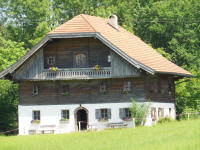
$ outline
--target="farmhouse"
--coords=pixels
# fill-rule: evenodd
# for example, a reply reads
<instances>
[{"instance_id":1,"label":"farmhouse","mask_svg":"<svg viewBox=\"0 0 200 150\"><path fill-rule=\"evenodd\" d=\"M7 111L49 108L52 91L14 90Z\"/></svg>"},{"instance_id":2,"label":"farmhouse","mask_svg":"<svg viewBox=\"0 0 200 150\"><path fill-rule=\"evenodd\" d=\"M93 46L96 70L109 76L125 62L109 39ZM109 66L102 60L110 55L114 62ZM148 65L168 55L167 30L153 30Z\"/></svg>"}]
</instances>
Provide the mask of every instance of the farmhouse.
<instances>
[{"instance_id":1,"label":"farmhouse","mask_svg":"<svg viewBox=\"0 0 200 150\"><path fill-rule=\"evenodd\" d=\"M117 16L111 14L108 19L82 14L80 14L62 25L51 31L25 55L17 62L0 73L0 78L5 79L13 80L19 84L19 135L30 134L33 132L44 132L43 128L55 131L55 133L66 133L78 130L78 122L81 121L81 129L86 129L87 125L96 124L97 128L106 128L105 122L124 122L130 127L132 127L132 121L127 121L123 119L131 116L130 112L128 108L131 103L131 98L134 93L138 102L144 102L149 98L152 102L152 112L147 118L146 125L151 125L153 118L163 117L167 115L173 118L175 117L175 86L174 82L184 77L190 77L192 74L169 61L145 43L138 37L132 34L118 25Z\"/></svg>"}]
</instances>

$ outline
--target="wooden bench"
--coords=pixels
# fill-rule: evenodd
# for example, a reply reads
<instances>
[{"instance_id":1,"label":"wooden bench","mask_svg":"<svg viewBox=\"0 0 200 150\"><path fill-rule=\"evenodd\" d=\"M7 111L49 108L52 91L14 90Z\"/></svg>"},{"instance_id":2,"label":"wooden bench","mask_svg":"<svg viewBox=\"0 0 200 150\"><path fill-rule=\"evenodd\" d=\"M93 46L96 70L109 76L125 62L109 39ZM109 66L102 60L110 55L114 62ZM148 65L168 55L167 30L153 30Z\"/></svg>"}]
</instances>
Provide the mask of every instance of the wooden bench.
<instances>
[{"instance_id":1,"label":"wooden bench","mask_svg":"<svg viewBox=\"0 0 200 150\"><path fill-rule=\"evenodd\" d=\"M111 128L118 127L116 126L121 127L123 127L121 126L126 127L127 127L128 124L123 124L123 122L117 122L115 123L108 123L107 125L111 127Z\"/></svg>"},{"instance_id":2,"label":"wooden bench","mask_svg":"<svg viewBox=\"0 0 200 150\"><path fill-rule=\"evenodd\" d=\"M55 131L53 128L57 126L55 125L42 125L39 127L44 129L43 130L38 130L42 133L40 134L44 134L46 130L47 131L51 131L53 134ZM45 129L46 128L51 128L53 129Z\"/></svg>"}]
</instances>

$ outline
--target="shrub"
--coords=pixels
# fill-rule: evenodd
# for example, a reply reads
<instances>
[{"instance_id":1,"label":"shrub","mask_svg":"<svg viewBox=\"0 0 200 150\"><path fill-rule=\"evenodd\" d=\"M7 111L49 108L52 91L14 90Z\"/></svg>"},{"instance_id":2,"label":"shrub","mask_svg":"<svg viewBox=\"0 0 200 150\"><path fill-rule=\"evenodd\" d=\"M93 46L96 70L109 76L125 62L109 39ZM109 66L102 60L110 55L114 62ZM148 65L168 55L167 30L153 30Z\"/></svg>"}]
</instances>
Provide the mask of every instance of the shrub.
<instances>
[{"instance_id":1,"label":"shrub","mask_svg":"<svg viewBox=\"0 0 200 150\"><path fill-rule=\"evenodd\" d=\"M144 103L140 103L136 102L136 99L134 95L133 96L131 99L132 100L132 104L129 109L130 109L132 118L135 118L135 125L137 126L144 125L146 121L147 120L143 118L145 118L150 114L150 110L152 103L149 101L148 101Z\"/></svg>"},{"instance_id":2,"label":"shrub","mask_svg":"<svg viewBox=\"0 0 200 150\"><path fill-rule=\"evenodd\" d=\"M158 121L158 123L163 123L172 122L173 121L172 118L171 118L167 116L164 118L160 118Z\"/></svg>"}]
</instances>

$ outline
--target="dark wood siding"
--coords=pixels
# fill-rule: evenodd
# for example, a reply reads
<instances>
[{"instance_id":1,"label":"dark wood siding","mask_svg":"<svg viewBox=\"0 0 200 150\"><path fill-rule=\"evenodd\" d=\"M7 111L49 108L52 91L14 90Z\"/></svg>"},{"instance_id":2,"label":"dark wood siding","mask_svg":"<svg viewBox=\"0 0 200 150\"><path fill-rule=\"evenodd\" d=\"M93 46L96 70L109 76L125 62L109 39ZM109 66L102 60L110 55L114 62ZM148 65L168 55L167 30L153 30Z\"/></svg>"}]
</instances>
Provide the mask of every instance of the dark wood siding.
<instances>
[{"instance_id":1,"label":"dark wood siding","mask_svg":"<svg viewBox=\"0 0 200 150\"><path fill-rule=\"evenodd\" d=\"M44 68L47 69L52 66L47 63L48 61L48 57L55 57L55 62L54 66L60 68L74 68L74 65L75 53L86 54L88 55L87 59L88 64L87 68L93 67L98 63L100 66L105 67L110 67L110 62L108 62L107 58L110 53L110 48L108 47L97 39L91 38L76 38L71 39L64 39L54 40L47 45L44 49Z\"/></svg>"},{"instance_id":2,"label":"dark wood siding","mask_svg":"<svg viewBox=\"0 0 200 150\"><path fill-rule=\"evenodd\" d=\"M116 103L131 102L131 98L134 93L138 102L146 101L146 99L150 99L153 102L157 102L174 103L174 85L172 80L163 80L162 77L146 78L135 77L135 78L114 79L88 80L81 80L59 81L54 81L56 82L50 81L32 82L24 81L20 82L19 90L20 94L20 105L49 105L56 104L54 105L63 104L76 104L83 103L81 104L98 103ZM158 89L158 81L162 82L161 83L161 89L166 91L162 94L156 93L150 93L151 82L155 84L154 88ZM108 82L108 94L99 94L99 85L103 82ZM124 82L131 82L132 93L128 94L122 94ZM40 96L32 97L30 96L32 88L35 85L39 86L39 92ZM69 85L69 90L70 96L61 96L62 89L62 85ZM169 96L168 87L168 83L171 83L172 87L172 91L171 96Z\"/></svg>"},{"instance_id":3,"label":"dark wood siding","mask_svg":"<svg viewBox=\"0 0 200 150\"><path fill-rule=\"evenodd\" d=\"M175 86L172 78L168 80L166 80L162 77L164 76L157 76L155 77L147 77L146 80L146 95L147 97L145 98L149 99L154 102L167 102L174 103L174 98L175 98L174 94L175 94L174 92ZM151 93L150 91L152 88L158 90L160 87L160 90L164 90L164 93L160 93L156 92L157 93ZM171 84L171 95L169 95L169 84Z\"/></svg>"},{"instance_id":4,"label":"dark wood siding","mask_svg":"<svg viewBox=\"0 0 200 150\"><path fill-rule=\"evenodd\" d=\"M136 96L139 101L144 101L146 96L145 89L145 82L141 79L143 78L127 78L125 79L120 79L98 80L92 80L84 81L86 80L66 81L54 81L56 82L50 81L32 82L24 81L20 82L19 90L20 94L20 105L41 105L62 104L79 104L80 102L84 104L85 103L112 103L127 102L131 102L131 97L133 93ZM122 94L122 93L124 82L128 82L131 81L132 85L132 93L130 94ZM107 82L108 84L108 94L99 94L99 84L103 82ZM65 97L61 95L62 89L62 85L68 85L69 83L69 90L70 96ZM32 90L32 86L33 86L35 85L39 86L39 92L40 96L32 97L30 95Z\"/></svg>"}]
</instances>

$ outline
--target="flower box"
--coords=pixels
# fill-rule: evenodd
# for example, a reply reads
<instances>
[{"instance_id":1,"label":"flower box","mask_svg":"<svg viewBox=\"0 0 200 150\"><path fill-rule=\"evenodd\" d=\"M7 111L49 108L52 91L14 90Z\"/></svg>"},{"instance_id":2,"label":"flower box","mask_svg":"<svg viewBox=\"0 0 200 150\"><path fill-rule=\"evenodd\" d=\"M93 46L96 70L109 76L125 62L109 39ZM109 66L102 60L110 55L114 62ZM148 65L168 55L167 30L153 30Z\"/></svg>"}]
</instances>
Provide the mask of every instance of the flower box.
<instances>
[{"instance_id":1,"label":"flower box","mask_svg":"<svg viewBox=\"0 0 200 150\"><path fill-rule=\"evenodd\" d=\"M108 91L106 90L102 90L98 93L103 94L108 94Z\"/></svg>"},{"instance_id":2,"label":"flower box","mask_svg":"<svg viewBox=\"0 0 200 150\"><path fill-rule=\"evenodd\" d=\"M71 121L67 120L69 121L60 121L60 123L69 123Z\"/></svg>"},{"instance_id":3,"label":"flower box","mask_svg":"<svg viewBox=\"0 0 200 150\"><path fill-rule=\"evenodd\" d=\"M157 90L155 89L151 89L150 92L153 93L157 93Z\"/></svg>"},{"instance_id":4,"label":"flower box","mask_svg":"<svg viewBox=\"0 0 200 150\"><path fill-rule=\"evenodd\" d=\"M156 118L152 118L152 121L156 121Z\"/></svg>"},{"instance_id":5,"label":"flower box","mask_svg":"<svg viewBox=\"0 0 200 150\"><path fill-rule=\"evenodd\" d=\"M160 94L163 94L164 92L164 90L158 90L159 95Z\"/></svg>"},{"instance_id":6,"label":"flower box","mask_svg":"<svg viewBox=\"0 0 200 150\"><path fill-rule=\"evenodd\" d=\"M107 122L109 120L106 118L102 118L97 120L100 122Z\"/></svg>"},{"instance_id":7,"label":"flower box","mask_svg":"<svg viewBox=\"0 0 200 150\"><path fill-rule=\"evenodd\" d=\"M127 90L126 89L122 90L122 93L125 94L129 94L133 91L131 90Z\"/></svg>"},{"instance_id":8,"label":"flower box","mask_svg":"<svg viewBox=\"0 0 200 150\"><path fill-rule=\"evenodd\" d=\"M49 70L52 71L58 71L58 68L56 67L50 67Z\"/></svg>"},{"instance_id":9,"label":"flower box","mask_svg":"<svg viewBox=\"0 0 200 150\"><path fill-rule=\"evenodd\" d=\"M132 121L134 119L132 118L124 118L121 120L126 121Z\"/></svg>"},{"instance_id":10,"label":"flower box","mask_svg":"<svg viewBox=\"0 0 200 150\"><path fill-rule=\"evenodd\" d=\"M92 68L95 70L101 70L101 66L99 66L98 64L94 67Z\"/></svg>"},{"instance_id":11,"label":"flower box","mask_svg":"<svg viewBox=\"0 0 200 150\"><path fill-rule=\"evenodd\" d=\"M61 93L61 96L69 96L69 93L67 92L63 93Z\"/></svg>"},{"instance_id":12,"label":"flower box","mask_svg":"<svg viewBox=\"0 0 200 150\"><path fill-rule=\"evenodd\" d=\"M39 93L33 93L29 95L32 97L40 96L39 95Z\"/></svg>"},{"instance_id":13,"label":"flower box","mask_svg":"<svg viewBox=\"0 0 200 150\"><path fill-rule=\"evenodd\" d=\"M40 120L31 120L31 123L34 124L39 124L40 122Z\"/></svg>"},{"instance_id":14,"label":"flower box","mask_svg":"<svg viewBox=\"0 0 200 150\"><path fill-rule=\"evenodd\" d=\"M60 122L63 123L69 123L71 121L69 119L65 119L64 118L60 119Z\"/></svg>"}]
</instances>

